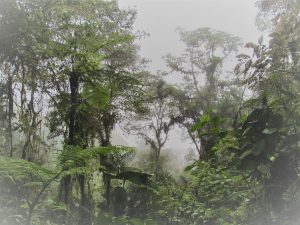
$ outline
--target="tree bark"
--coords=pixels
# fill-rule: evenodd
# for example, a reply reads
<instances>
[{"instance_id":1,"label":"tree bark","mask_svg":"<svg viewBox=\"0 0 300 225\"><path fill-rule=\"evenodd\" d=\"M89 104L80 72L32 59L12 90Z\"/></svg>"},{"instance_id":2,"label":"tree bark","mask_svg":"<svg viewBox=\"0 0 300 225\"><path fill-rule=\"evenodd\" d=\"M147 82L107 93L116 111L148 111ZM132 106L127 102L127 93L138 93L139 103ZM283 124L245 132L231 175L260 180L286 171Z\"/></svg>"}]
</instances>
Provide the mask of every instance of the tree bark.
<instances>
[{"instance_id":1,"label":"tree bark","mask_svg":"<svg viewBox=\"0 0 300 225\"><path fill-rule=\"evenodd\" d=\"M9 143L10 153L10 157L13 157L13 140L12 127L13 109L13 94L14 96L13 89L13 83L12 76L11 74L8 78L7 85L7 90L8 108L8 127Z\"/></svg>"}]
</instances>

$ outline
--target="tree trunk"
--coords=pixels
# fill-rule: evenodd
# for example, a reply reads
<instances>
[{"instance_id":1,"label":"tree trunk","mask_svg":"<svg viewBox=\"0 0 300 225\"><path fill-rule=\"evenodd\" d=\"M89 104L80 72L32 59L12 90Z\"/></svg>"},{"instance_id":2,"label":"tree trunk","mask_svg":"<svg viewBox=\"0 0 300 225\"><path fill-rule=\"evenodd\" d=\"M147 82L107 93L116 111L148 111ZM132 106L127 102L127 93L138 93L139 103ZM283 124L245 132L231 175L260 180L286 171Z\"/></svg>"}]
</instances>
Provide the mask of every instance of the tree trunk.
<instances>
[{"instance_id":1,"label":"tree trunk","mask_svg":"<svg viewBox=\"0 0 300 225\"><path fill-rule=\"evenodd\" d=\"M90 225L91 223L91 217L90 208L89 206L87 197L85 193L85 176L83 175L78 175L78 179L80 190L81 197L80 201L79 216L79 225Z\"/></svg>"},{"instance_id":2,"label":"tree trunk","mask_svg":"<svg viewBox=\"0 0 300 225\"><path fill-rule=\"evenodd\" d=\"M77 135L79 134L78 125L76 119L76 112L78 107L79 101L79 73L73 72L72 71L69 75L69 81L71 94L70 92L70 104L69 123L69 130L68 141L68 145L78 145L79 143Z\"/></svg>"},{"instance_id":3,"label":"tree trunk","mask_svg":"<svg viewBox=\"0 0 300 225\"><path fill-rule=\"evenodd\" d=\"M107 173L103 172L102 171L102 175L104 186L104 197L106 201L104 206L103 209L109 211L111 196L110 198L111 192L111 180L110 176ZM109 146L110 142L110 135L111 131L108 121L103 118L102 117L103 128L98 131L100 138L101 143L101 147L105 147ZM100 164L104 165L108 171L109 170L110 170L109 166L107 163L107 156L105 155L101 155L100 160Z\"/></svg>"},{"instance_id":4,"label":"tree trunk","mask_svg":"<svg viewBox=\"0 0 300 225\"><path fill-rule=\"evenodd\" d=\"M76 128L76 112L78 105L78 100L79 78L79 74L74 72L70 72L69 74L69 78L70 92L71 90L70 97L70 101L69 122L69 128L68 139L66 142L67 145L78 145L78 141L74 138L77 136L78 131ZM65 177L64 177L61 183L61 188L64 190L60 190L60 200L65 203L66 207L68 207L69 203L69 199L70 189L72 189L71 184L71 176L69 175Z\"/></svg>"},{"instance_id":5,"label":"tree trunk","mask_svg":"<svg viewBox=\"0 0 300 225\"><path fill-rule=\"evenodd\" d=\"M10 153L10 157L13 157L13 142L12 127L13 109L13 86L12 88L13 84L12 76L11 74L8 78L7 85L7 90L8 108L8 127L9 143Z\"/></svg>"},{"instance_id":6,"label":"tree trunk","mask_svg":"<svg viewBox=\"0 0 300 225\"><path fill-rule=\"evenodd\" d=\"M75 72L70 72L69 74L70 96L70 100L69 121L69 127L68 138L65 143L69 145L75 146L79 144L78 139L78 128L76 118L76 112L78 107L79 93L79 74ZM65 204L68 211L70 194L72 190L71 177L72 176L68 175L63 178L60 184L60 189L59 200Z\"/></svg>"}]
</instances>

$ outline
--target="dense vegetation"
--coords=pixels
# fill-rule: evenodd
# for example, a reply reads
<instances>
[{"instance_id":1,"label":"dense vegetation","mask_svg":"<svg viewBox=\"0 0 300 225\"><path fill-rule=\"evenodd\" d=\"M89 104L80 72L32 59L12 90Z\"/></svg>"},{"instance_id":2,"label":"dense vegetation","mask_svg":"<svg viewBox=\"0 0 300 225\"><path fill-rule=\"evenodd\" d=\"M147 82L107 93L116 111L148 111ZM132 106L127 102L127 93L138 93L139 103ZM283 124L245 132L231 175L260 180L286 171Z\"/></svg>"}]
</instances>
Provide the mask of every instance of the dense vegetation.
<instances>
[{"instance_id":1,"label":"dense vegetation","mask_svg":"<svg viewBox=\"0 0 300 225\"><path fill-rule=\"evenodd\" d=\"M258 43L243 44L237 36L208 28L201 28L190 31L179 29L178 34L186 49L180 56L166 55L164 59L169 71L154 75L144 69L148 61L139 56L135 40L144 37L144 33L134 31L133 26L136 16L135 10L120 10L116 1L88 0L0 0L0 7L0 141L0 225L59 225L103 225L115 224L146 225L164 224L173 225L259 225L278 224L299 225L300 199L300 72L299 53L300 49L299 0L259 0L257 22L260 28L270 33L268 42L259 37ZM184 170L175 175L165 165L166 145L174 128L184 131L193 144L197 157L190 157ZM149 147L149 151L141 157L134 157L139 150L133 147L112 145L111 136L117 124L130 134L143 139ZM227 78L223 69L229 57L238 59L237 65ZM180 85L169 84L164 77L181 76ZM242 54L244 47L251 51L250 55Z\"/></svg>"}]
</instances>

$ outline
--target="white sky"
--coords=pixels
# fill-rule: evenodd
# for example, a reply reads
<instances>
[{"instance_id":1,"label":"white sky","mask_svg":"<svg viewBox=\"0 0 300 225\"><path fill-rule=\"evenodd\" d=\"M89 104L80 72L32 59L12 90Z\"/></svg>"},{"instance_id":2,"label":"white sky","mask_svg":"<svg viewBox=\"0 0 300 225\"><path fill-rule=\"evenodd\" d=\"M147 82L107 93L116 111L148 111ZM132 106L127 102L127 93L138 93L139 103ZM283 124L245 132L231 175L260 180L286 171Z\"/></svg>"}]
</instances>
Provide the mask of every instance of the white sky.
<instances>
[{"instance_id":1,"label":"white sky","mask_svg":"<svg viewBox=\"0 0 300 225\"><path fill-rule=\"evenodd\" d=\"M240 37L245 43L250 41L256 43L261 34L257 29L255 25L255 18L257 11L255 7L255 0L119 0L119 6L124 9L129 8L135 8L138 14L134 29L147 32L151 35L137 42L141 47L140 55L151 60L148 69L153 72L166 69L164 61L162 57L169 53L176 55L180 55L184 47L180 42L175 29L179 27L189 30L196 29L202 27L208 27L226 32ZM182 141L182 131L174 130L166 147L172 149L174 153L180 155L181 160L188 152L189 140ZM130 145L132 142L131 138L124 137Z\"/></svg>"},{"instance_id":2,"label":"white sky","mask_svg":"<svg viewBox=\"0 0 300 225\"><path fill-rule=\"evenodd\" d=\"M141 47L140 55L153 61L149 65L150 71L154 71L165 69L165 65L162 57L169 53L179 55L183 47L179 40L179 38L175 31L176 28L180 27L188 30L192 30L201 27L207 27L233 34L242 38L244 42L256 42L260 35L255 25L255 18L257 10L255 6L255 0L119 0L119 6L122 8L136 8L138 15L135 25L135 29L147 32L151 36L137 42Z\"/></svg>"}]
</instances>

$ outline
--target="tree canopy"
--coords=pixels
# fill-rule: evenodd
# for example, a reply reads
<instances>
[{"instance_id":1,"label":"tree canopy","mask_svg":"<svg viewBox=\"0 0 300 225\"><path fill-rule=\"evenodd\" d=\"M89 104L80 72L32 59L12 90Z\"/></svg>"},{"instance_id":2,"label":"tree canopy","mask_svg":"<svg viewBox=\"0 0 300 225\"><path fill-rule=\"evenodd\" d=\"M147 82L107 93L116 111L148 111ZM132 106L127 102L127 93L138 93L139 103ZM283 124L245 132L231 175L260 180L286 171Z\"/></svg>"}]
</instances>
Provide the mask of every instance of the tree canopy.
<instances>
[{"instance_id":1,"label":"tree canopy","mask_svg":"<svg viewBox=\"0 0 300 225\"><path fill-rule=\"evenodd\" d=\"M143 37L145 33L135 31L134 24L137 13L134 9L121 9L116 0L0 0L0 225L99 225L258 225L295 225L300 223L298 216L300 209L300 160L299 31L299 2L292 0L260 0L256 3L258 11L256 21L259 28L270 33L268 42L259 36L257 43L248 42L243 46L240 38L232 34L206 27L190 30L176 29L184 48L182 53L177 55L168 54L163 57L167 70L156 74L147 71L147 59L141 58L136 40ZM191 145L181 150L186 156L186 162L173 160L167 144L173 141L178 130L182 139L187 137ZM113 138L116 131L128 133L123 137L142 141L145 145L128 146L115 144ZM236 58L237 64L228 72L223 70L229 66L228 58ZM180 77L176 84L169 83L167 77ZM249 55L242 52L243 47L251 51Z\"/></svg>"}]
</instances>

